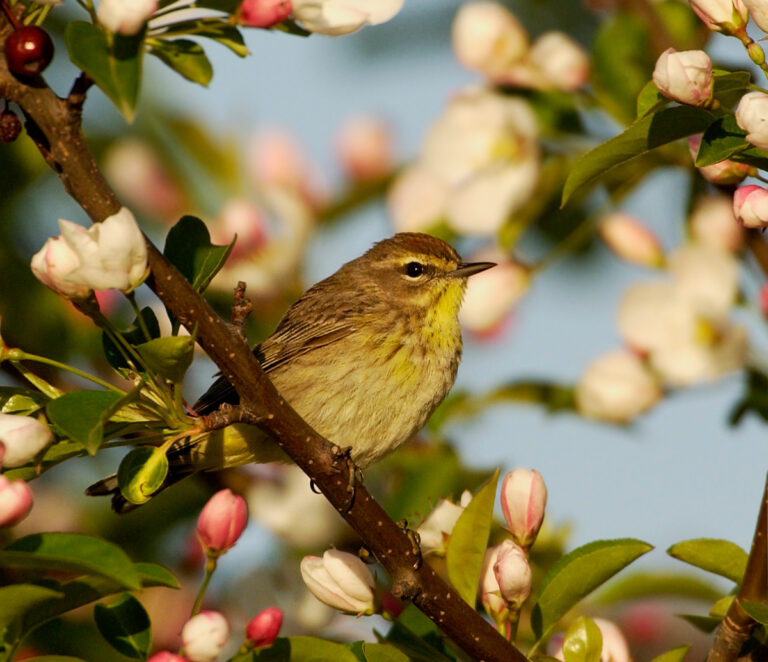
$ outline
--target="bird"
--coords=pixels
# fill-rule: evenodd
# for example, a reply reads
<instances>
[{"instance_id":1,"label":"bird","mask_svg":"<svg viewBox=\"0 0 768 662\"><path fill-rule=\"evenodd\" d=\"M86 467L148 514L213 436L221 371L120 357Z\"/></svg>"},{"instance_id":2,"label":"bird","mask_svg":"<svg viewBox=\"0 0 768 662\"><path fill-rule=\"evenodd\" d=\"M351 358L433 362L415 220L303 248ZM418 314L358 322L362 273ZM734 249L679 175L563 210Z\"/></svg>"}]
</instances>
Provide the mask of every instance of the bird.
<instances>
[{"instance_id":1,"label":"bird","mask_svg":"<svg viewBox=\"0 0 768 662\"><path fill-rule=\"evenodd\" d=\"M496 265L491 262L463 262L457 252L443 240L423 233L403 232L378 242L363 255L342 265L336 272L308 289L288 310L273 333L252 350L280 394L314 430L341 448L348 448L352 461L362 470L397 448L421 429L453 385L462 354L462 340L458 314L469 277ZM162 489L193 473L234 467L253 462L288 462L287 456L257 427L237 422L222 429L191 435L175 442L168 450L169 472ZM198 415L207 415L225 404L238 405L238 393L226 378L221 375L191 408ZM119 513L136 507L121 495L115 474L87 488L88 495L113 495L112 506Z\"/></svg>"}]
</instances>

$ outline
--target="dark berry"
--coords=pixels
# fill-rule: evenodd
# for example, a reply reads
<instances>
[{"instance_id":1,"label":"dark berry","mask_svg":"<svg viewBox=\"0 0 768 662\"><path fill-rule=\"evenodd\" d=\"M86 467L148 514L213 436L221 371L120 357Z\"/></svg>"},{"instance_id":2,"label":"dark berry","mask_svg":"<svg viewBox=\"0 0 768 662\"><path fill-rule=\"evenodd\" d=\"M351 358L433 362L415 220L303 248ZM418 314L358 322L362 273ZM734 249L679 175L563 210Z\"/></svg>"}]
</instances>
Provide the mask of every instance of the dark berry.
<instances>
[{"instance_id":1,"label":"dark berry","mask_svg":"<svg viewBox=\"0 0 768 662\"><path fill-rule=\"evenodd\" d=\"M21 123L17 116L13 111L6 108L0 115L0 142L7 143L13 142L17 138L21 131Z\"/></svg>"},{"instance_id":2,"label":"dark berry","mask_svg":"<svg viewBox=\"0 0 768 662\"><path fill-rule=\"evenodd\" d=\"M24 77L37 76L47 67L53 57L54 47L51 38L46 31L37 26L21 26L9 35L5 43L5 54L9 69L15 75Z\"/></svg>"}]
</instances>

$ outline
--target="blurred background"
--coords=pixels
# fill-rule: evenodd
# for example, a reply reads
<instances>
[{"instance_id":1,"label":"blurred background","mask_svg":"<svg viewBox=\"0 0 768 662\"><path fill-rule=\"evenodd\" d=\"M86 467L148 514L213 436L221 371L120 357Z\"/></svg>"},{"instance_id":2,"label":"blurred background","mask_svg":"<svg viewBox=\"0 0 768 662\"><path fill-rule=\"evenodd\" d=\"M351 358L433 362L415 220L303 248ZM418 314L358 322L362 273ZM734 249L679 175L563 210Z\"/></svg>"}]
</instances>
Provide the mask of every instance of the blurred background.
<instances>
[{"instance_id":1,"label":"blurred background","mask_svg":"<svg viewBox=\"0 0 768 662\"><path fill-rule=\"evenodd\" d=\"M618 305L630 284L661 276L617 258L592 232L577 232L598 209L627 211L652 229L669 252L685 241L695 173L677 153L637 175L632 190L597 189L580 203L582 212L557 211L556 194L543 206L538 225L516 242L500 242L520 264L533 264L547 254L554 258L531 277L529 288L486 323L470 321L455 391L475 398L473 407L446 410L419 443L403 448L367 478L392 514L418 523L443 496L457 499L464 488L475 489L493 469L536 468L550 491L541 557L597 539L637 537L657 547L635 565L638 571L669 574L682 568L663 551L679 539L706 537L730 539L748 550L766 471L763 421L748 414L737 427L729 424L729 415L744 393L743 369L704 384L671 391L651 410L623 425L586 419L575 412L571 390L594 358L623 344L616 323ZM239 233L232 263L217 278L209 296L225 314L235 280L246 280L257 304L250 331L253 342L269 333L286 307L307 287L396 230L386 196L399 169L418 157L427 132L462 88L485 82L458 62L451 46L451 23L461 3L451 0L410 0L391 22L341 38L302 37L260 30L244 31L250 56L240 60L218 43L206 48L216 74L207 89L181 79L148 57L136 122L129 126L96 87L89 93L84 129L110 180L158 244L183 212L200 215L221 243ZM96 370L105 370L98 332L79 313L32 278L27 263L63 218L86 224L86 215L66 195L26 138L0 148L0 309L5 343ZM258 467L224 479L226 484L246 487L253 519L239 545L223 559L209 595L211 602L245 622L254 609L274 603L288 611L295 632L325 628L332 615L301 593L296 564L299 552L350 541L342 522L309 495L307 479L279 469ZM158 646L173 640L198 585L201 559L195 557L194 519L212 486L204 480L186 482L122 519L110 512L107 503L80 496L87 484L116 468L121 454L112 451L60 465L34 484L36 507L14 535L43 529L97 532L124 545L135 559L156 559L182 572L186 599L157 597L166 625L154 625ZM621 3L563 0L505 2L533 37L549 30L562 30L589 52L628 8ZM697 631L653 603L625 608L613 605L636 647L663 630L672 643L688 643ZM622 119L575 95L569 104L581 127L572 133L545 131L544 142L566 141L573 152L593 146L620 130ZM363 116L373 123L392 160L367 172L345 158L342 135ZM766 341L758 295L763 279L747 258L740 273L741 302L733 316L749 329L750 354L758 357ZM34 644L44 651L95 654L98 634L86 635L87 624L72 620L48 625ZM191 402L208 386L216 367L200 354L188 376L184 391ZM75 73L58 38L57 55L45 78L63 95ZM369 622L336 616L330 630L339 636L370 636ZM717 35L708 49L719 62L744 62L739 50ZM469 258L488 241L439 228ZM293 182L303 206L270 192L269 182ZM104 301L113 316L127 324L132 316L123 303ZM641 84L649 79L655 57L651 51L639 66ZM138 293L140 303L162 309L144 287ZM687 13L685 26L697 25L686 3L669 2ZM52 15L71 16L78 10L67 2ZM559 404L545 387L564 389ZM560 174L543 171L557 189ZM539 389L503 389L523 382ZM685 28L693 40L702 38L695 27ZM18 383L6 373L2 383ZM702 586L698 597L712 597Z\"/></svg>"}]
</instances>

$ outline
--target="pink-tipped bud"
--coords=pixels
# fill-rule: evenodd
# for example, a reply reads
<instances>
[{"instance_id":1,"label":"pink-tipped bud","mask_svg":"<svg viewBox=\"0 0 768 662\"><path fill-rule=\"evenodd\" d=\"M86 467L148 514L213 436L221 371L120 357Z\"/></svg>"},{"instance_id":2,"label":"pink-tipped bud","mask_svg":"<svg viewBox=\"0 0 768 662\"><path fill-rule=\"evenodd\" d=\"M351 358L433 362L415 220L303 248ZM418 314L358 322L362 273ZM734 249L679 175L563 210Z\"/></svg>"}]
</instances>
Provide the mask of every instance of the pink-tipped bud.
<instances>
[{"instance_id":1,"label":"pink-tipped bud","mask_svg":"<svg viewBox=\"0 0 768 662\"><path fill-rule=\"evenodd\" d=\"M243 0L240 9L240 22L243 26L258 28L268 28L288 18L292 12L293 8L291 0Z\"/></svg>"},{"instance_id":2,"label":"pink-tipped bud","mask_svg":"<svg viewBox=\"0 0 768 662\"><path fill-rule=\"evenodd\" d=\"M212 242L220 244L229 244L236 235L236 240L230 256L232 259L247 258L252 256L266 245L267 241L266 224L262 212L252 201L245 198L234 198L227 201L220 210L211 233Z\"/></svg>"},{"instance_id":3,"label":"pink-tipped bud","mask_svg":"<svg viewBox=\"0 0 768 662\"><path fill-rule=\"evenodd\" d=\"M0 475L0 527L9 527L16 524L25 518L31 509L33 502L33 498L31 490L26 482L22 480L8 480L4 475Z\"/></svg>"},{"instance_id":4,"label":"pink-tipped bud","mask_svg":"<svg viewBox=\"0 0 768 662\"><path fill-rule=\"evenodd\" d=\"M710 30L722 32L726 34L734 34L744 30L748 19L748 12L742 0L690 0L691 7L694 11Z\"/></svg>"},{"instance_id":5,"label":"pink-tipped bud","mask_svg":"<svg viewBox=\"0 0 768 662\"><path fill-rule=\"evenodd\" d=\"M617 212L606 215L601 221L598 228L598 233L605 243L618 257L629 262L649 267L661 267L664 262L664 252L660 242L656 235L638 220L629 214Z\"/></svg>"},{"instance_id":6,"label":"pink-tipped bud","mask_svg":"<svg viewBox=\"0 0 768 662\"><path fill-rule=\"evenodd\" d=\"M519 546L510 540L505 540L500 546L493 568L494 575L498 583L501 596L506 600L512 610L517 611L531 594L532 573L524 550Z\"/></svg>"},{"instance_id":7,"label":"pink-tipped bud","mask_svg":"<svg viewBox=\"0 0 768 662\"><path fill-rule=\"evenodd\" d=\"M301 575L307 587L316 598L327 605L344 612L359 614L374 614L374 593L375 581L368 567L355 555L333 549L325 551L323 557L311 556L304 557L300 564Z\"/></svg>"},{"instance_id":8,"label":"pink-tipped bud","mask_svg":"<svg viewBox=\"0 0 768 662\"><path fill-rule=\"evenodd\" d=\"M653 74L653 81L664 96L681 103L696 106L707 106L712 99L714 83L711 60L703 50L677 51L673 48L669 48L659 56Z\"/></svg>"},{"instance_id":9,"label":"pink-tipped bud","mask_svg":"<svg viewBox=\"0 0 768 662\"><path fill-rule=\"evenodd\" d=\"M740 163L728 159L706 166L696 166L699 173L706 180L719 185L739 184L746 176L754 176L757 172L755 168L747 164ZM702 135L688 137L688 143L692 161L695 164L701 142Z\"/></svg>"},{"instance_id":10,"label":"pink-tipped bud","mask_svg":"<svg viewBox=\"0 0 768 662\"><path fill-rule=\"evenodd\" d=\"M283 620L283 611L276 607L268 607L263 610L253 617L246 627L246 638L256 648L271 646L278 636Z\"/></svg>"},{"instance_id":11,"label":"pink-tipped bud","mask_svg":"<svg viewBox=\"0 0 768 662\"><path fill-rule=\"evenodd\" d=\"M733 198L733 209L735 217L746 227L751 228L762 228L768 226L768 191L759 186L753 185L746 185L738 188L735 192Z\"/></svg>"},{"instance_id":12,"label":"pink-tipped bud","mask_svg":"<svg viewBox=\"0 0 768 662\"><path fill-rule=\"evenodd\" d=\"M245 500L241 496L233 494L230 489L224 489L213 495L202 509L197 522L197 535L200 542L208 554L220 554L225 552L236 543L245 527L247 520L247 508Z\"/></svg>"},{"instance_id":13,"label":"pink-tipped bud","mask_svg":"<svg viewBox=\"0 0 768 662\"><path fill-rule=\"evenodd\" d=\"M390 127L380 118L373 116L360 116L351 119L343 125L337 138L337 151L340 163L344 171L349 178L356 181L368 181L382 178L393 170L393 141Z\"/></svg>"},{"instance_id":14,"label":"pink-tipped bud","mask_svg":"<svg viewBox=\"0 0 768 662\"><path fill-rule=\"evenodd\" d=\"M183 628L181 633L183 652L190 662L214 662L217 658L226 644L230 632L229 625L225 617L218 612L208 610L200 612L187 621Z\"/></svg>"},{"instance_id":15,"label":"pink-tipped bud","mask_svg":"<svg viewBox=\"0 0 768 662\"><path fill-rule=\"evenodd\" d=\"M558 89L571 92L577 90L589 80L590 67L589 56L585 50L565 33L558 31L551 31L543 34L536 39L529 53L528 59L537 71L543 74L546 82Z\"/></svg>"},{"instance_id":16,"label":"pink-tipped bud","mask_svg":"<svg viewBox=\"0 0 768 662\"><path fill-rule=\"evenodd\" d=\"M747 132L746 140L753 145L762 149L768 149L768 123L765 118L768 114L768 94L758 91L746 93L740 100L735 113L735 118L739 127Z\"/></svg>"},{"instance_id":17,"label":"pink-tipped bud","mask_svg":"<svg viewBox=\"0 0 768 662\"><path fill-rule=\"evenodd\" d=\"M166 651L161 651L157 653L148 658L147 662L187 662L186 658L176 654Z\"/></svg>"},{"instance_id":18,"label":"pink-tipped bud","mask_svg":"<svg viewBox=\"0 0 768 662\"><path fill-rule=\"evenodd\" d=\"M526 549L532 545L543 522L546 507L547 491L544 481L538 471L519 468L508 473L503 480L501 490L501 506L509 530L517 544Z\"/></svg>"}]
</instances>

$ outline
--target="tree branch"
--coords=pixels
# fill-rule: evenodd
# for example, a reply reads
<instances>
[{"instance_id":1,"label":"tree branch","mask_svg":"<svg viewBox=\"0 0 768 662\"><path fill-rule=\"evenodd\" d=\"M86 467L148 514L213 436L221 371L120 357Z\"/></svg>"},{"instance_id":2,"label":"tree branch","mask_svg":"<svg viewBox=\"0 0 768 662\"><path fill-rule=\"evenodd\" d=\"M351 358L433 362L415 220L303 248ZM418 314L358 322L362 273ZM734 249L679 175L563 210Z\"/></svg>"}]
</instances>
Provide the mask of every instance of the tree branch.
<instances>
[{"instance_id":1,"label":"tree branch","mask_svg":"<svg viewBox=\"0 0 768 662\"><path fill-rule=\"evenodd\" d=\"M196 329L197 340L238 391L242 404L249 414L306 473L357 533L394 580L393 593L411 600L471 657L478 660L523 662L526 658L505 639L426 564L414 569L414 554L410 538L388 516L358 480L355 486L356 497L351 508L346 511L348 481L333 453L334 446L308 426L280 396L263 371L260 364L236 329L222 320L165 257L147 240L150 275L147 283L175 316L189 329ZM121 204L99 170L82 134L79 96L74 104L55 95L40 77L30 83L19 81L10 74L4 59L0 57L0 96L15 102L26 114L28 131L48 163L60 177L65 188L95 223L119 211ZM0 22L0 44L11 30L4 17Z\"/></svg>"},{"instance_id":2,"label":"tree branch","mask_svg":"<svg viewBox=\"0 0 768 662\"><path fill-rule=\"evenodd\" d=\"M712 646L707 657L707 662L734 662L739 656L742 647L757 624L744 610L740 603L746 600L751 601L765 602L768 596L768 476L767 476L760 509L745 573L739 590L717 630Z\"/></svg>"}]
</instances>

